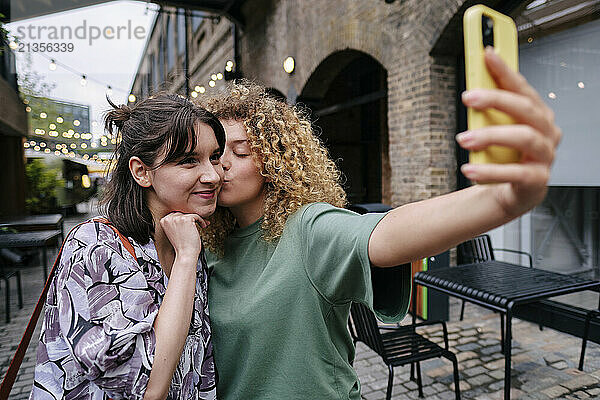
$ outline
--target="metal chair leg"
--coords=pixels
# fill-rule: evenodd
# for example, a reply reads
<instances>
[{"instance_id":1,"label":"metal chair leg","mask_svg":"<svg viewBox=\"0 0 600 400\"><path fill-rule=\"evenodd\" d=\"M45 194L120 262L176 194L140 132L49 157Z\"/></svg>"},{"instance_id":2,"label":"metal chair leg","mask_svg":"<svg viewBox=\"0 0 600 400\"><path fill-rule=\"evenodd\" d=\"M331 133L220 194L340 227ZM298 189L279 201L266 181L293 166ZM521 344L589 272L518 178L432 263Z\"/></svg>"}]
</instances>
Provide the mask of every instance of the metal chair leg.
<instances>
[{"instance_id":1,"label":"metal chair leg","mask_svg":"<svg viewBox=\"0 0 600 400\"><path fill-rule=\"evenodd\" d=\"M583 367L584 361L587 342L589 333L589 329L592 317L599 314L599 312L595 310L590 310L586 315L584 330L584 332L582 340L582 344L579 363L578 369L583 372Z\"/></svg>"},{"instance_id":2,"label":"metal chair leg","mask_svg":"<svg viewBox=\"0 0 600 400\"><path fill-rule=\"evenodd\" d=\"M417 380L419 397L423 397L422 382L420 365L420 361L416 363L417 376Z\"/></svg>"},{"instance_id":3,"label":"metal chair leg","mask_svg":"<svg viewBox=\"0 0 600 400\"><path fill-rule=\"evenodd\" d=\"M20 271L16 271L17 290L18 296L18 301L19 309L22 309L23 307L23 298L21 280L21 275Z\"/></svg>"},{"instance_id":4,"label":"metal chair leg","mask_svg":"<svg viewBox=\"0 0 600 400\"><path fill-rule=\"evenodd\" d=\"M392 391L393 377L394 374L393 367L392 365L388 365L389 373L388 383L386 395L386 400L390 400L391 398Z\"/></svg>"},{"instance_id":5,"label":"metal chair leg","mask_svg":"<svg viewBox=\"0 0 600 400\"><path fill-rule=\"evenodd\" d=\"M505 354L505 325L504 314L501 313L500 315L501 329L501 353L504 354Z\"/></svg>"},{"instance_id":6,"label":"metal chair leg","mask_svg":"<svg viewBox=\"0 0 600 400\"><path fill-rule=\"evenodd\" d=\"M415 368L414 363L411 363L410 380L412 381L416 381L415 372Z\"/></svg>"},{"instance_id":7,"label":"metal chair leg","mask_svg":"<svg viewBox=\"0 0 600 400\"><path fill-rule=\"evenodd\" d=\"M8 278L4 278L6 288L5 303L5 307L6 315L5 320L7 324L10 323L10 286Z\"/></svg>"},{"instance_id":8,"label":"metal chair leg","mask_svg":"<svg viewBox=\"0 0 600 400\"><path fill-rule=\"evenodd\" d=\"M509 309L506 315L505 351L505 368L504 391L504 400L510 400L511 384L511 359L512 337L512 306L509 306Z\"/></svg>"},{"instance_id":9,"label":"metal chair leg","mask_svg":"<svg viewBox=\"0 0 600 400\"><path fill-rule=\"evenodd\" d=\"M465 302L463 299L462 302L460 314L460 321L463 321L464 316Z\"/></svg>"},{"instance_id":10,"label":"metal chair leg","mask_svg":"<svg viewBox=\"0 0 600 400\"><path fill-rule=\"evenodd\" d=\"M457 359L455 354L449 351L446 351L443 356L452 362L453 366L453 373L455 388L455 396L456 400L460 400L461 396L460 395L459 378L458 365Z\"/></svg>"}]
</instances>

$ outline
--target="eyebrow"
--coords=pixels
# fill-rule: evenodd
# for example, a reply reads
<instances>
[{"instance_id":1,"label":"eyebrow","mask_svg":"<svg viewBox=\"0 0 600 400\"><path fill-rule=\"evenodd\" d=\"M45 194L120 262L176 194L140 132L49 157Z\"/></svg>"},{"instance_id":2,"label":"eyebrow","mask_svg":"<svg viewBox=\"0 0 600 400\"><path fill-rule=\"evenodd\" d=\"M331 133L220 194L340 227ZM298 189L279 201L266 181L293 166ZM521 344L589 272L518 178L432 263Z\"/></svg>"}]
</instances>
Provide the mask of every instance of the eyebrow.
<instances>
[{"instance_id":1,"label":"eyebrow","mask_svg":"<svg viewBox=\"0 0 600 400\"><path fill-rule=\"evenodd\" d=\"M234 140L233 139L232 144L237 144L246 143L248 142L247 139L240 139L236 140Z\"/></svg>"}]
</instances>

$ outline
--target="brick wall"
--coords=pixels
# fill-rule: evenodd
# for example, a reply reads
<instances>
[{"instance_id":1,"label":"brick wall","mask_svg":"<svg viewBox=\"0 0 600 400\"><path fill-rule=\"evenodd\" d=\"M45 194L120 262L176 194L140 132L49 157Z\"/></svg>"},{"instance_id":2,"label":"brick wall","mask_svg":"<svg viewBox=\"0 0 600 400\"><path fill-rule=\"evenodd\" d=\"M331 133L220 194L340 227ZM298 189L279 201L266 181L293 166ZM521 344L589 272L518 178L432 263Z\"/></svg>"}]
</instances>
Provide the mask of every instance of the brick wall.
<instances>
[{"instance_id":1,"label":"brick wall","mask_svg":"<svg viewBox=\"0 0 600 400\"><path fill-rule=\"evenodd\" d=\"M462 4L464 0L403 0L388 4L381 0L339 0L333 1L311 0L246 0L242 9L246 24L240 31L240 68L245 77L256 80L285 94L302 92L311 76L323 61L334 53L350 49L365 53L378 61L387 72L388 99L389 165L387 176L383 177L384 198L395 206L449 192L456 188L456 168L455 149L456 117L455 58L430 53L441 33ZM226 61L233 58L233 44L228 20L207 28L202 43L194 43L191 48L192 72L191 85L206 84L211 73L222 71ZM296 58L296 71L291 76L283 71L282 64L287 55ZM170 85L174 92L183 82L182 77L175 77ZM214 90L218 90L223 82L219 82Z\"/></svg>"},{"instance_id":2,"label":"brick wall","mask_svg":"<svg viewBox=\"0 0 600 400\"><path fill-rule=\"evenodd\" d=\"M406 1L387 4L381 0L358 1L350 0L331 1L309 0L298 1L286 0L250 0L245 3L244 10L247 23L242 36L242 68L245 75L256 79L285 93L300 93L311 75L323 60L335 52L347 49L359 50L373 57L388 71L388 118L391 203L395 206L449 192L456 188L456 166L454 136L456 132L456 115L455 60L451 57L433 56L429 54L438 37L462 2L454 0ZM297 68L291 77L282 70L282 62L288 55L295 56Z\"/></svg>"}]
</instances>

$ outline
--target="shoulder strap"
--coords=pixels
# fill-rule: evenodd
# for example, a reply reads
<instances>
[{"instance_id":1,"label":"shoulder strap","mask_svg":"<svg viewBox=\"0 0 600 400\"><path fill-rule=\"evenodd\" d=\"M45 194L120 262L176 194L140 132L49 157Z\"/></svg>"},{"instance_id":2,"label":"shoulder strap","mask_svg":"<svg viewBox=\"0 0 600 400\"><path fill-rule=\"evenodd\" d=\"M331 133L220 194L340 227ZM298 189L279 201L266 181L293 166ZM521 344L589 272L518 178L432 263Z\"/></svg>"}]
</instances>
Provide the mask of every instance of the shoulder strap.
<instances>
[{"instance_id":1,"label":"shoulder strap","mask_svg":"<svg viewBox=\"0 0 600 400\"><path fill-rule=\"evenodd\" d=\"M108 219L104 218L95 218L97 219L93 219L93 221L99 222L104 224L110 227L119 237L126 250L132 255L134 259L137 259L133 246L126 236L125 236L120 232L117 229Z\"/></svg>"},{"instance_id":2,"label":"shoulder strap","mask_svg":"<svg viewBox=\"0 0 600 400\"><path fill-rule=\"evenodd\" d=\"M65 242L63 241L44 287L24 333L3 380L0 386L0 399L7 399L10 393L26 351L29 345L38 320L44 305L45 300L57 266L59 262ZM93 220L108 225L119 237L127 251L136 259L134 248L127 238L123 235L105 218L98 218ZM86 222L82 222L71 229L69 233L65 238L75 229Z\"/></svg>"}]
</instances>

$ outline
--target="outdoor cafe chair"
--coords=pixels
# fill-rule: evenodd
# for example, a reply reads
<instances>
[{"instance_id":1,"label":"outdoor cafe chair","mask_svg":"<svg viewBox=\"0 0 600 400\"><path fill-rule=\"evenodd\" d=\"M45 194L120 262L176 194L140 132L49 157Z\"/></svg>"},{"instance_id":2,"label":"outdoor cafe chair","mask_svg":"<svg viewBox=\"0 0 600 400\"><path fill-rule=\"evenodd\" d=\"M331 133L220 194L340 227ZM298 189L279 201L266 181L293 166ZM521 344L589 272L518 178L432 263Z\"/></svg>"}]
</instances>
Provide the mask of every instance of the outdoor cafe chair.
<instances>
[{"instance_id":1,"label":"outdoor cafe chair","mask_svg":"<svg viewBox=\"0 0 600 400\"><path fill-rule=\"evenodd\" d=\"M509 249L497 248L492 248L491 238L487 233L468 240L458 245L457 250L460 264L469 264L495 260L494 251L503 251L527 256L529 261L529 267L533 267L532 257L529 253L521 251ZM464 317L465 301L462 300L460 316L460 320L462 321Z\"/></svg>"},{"instance_id":2,"label":"outdoor cafe chair","mask_svg":"<svg viewBox=\"0 0 600 400\"><path fill-rule=\"evenodd\" d=\"M18 303L19 309L23 308L23 300L21 280L21 272L13 266L22 262L22 257L8 249L0 249L0 280L5 282L5 288L6 292L5 297L5 310L6 314L5 319L6 323L10 322L10 278L15 277L17 286Z\"/></svg>"},{"instance_id":3,"label":"outdoor cafe chair","mask_svg":"<svg viewBox=\"0 0 600 400\"><path fill-rule=\"evenodd\" d=\"M414 374L414 366L416 362L417 381L419 397L423 397L420 362L429 359L443 357L451 361L453 365L455 392L456 399L460 400L460 393L457 357L448 348L448 336L445 321L427 321L416 323L414 317L411 325L401 325L389 328L379 327L373 312L363 305L358 303L351 303L351 316L352 322L349 326L354 342L361 341L379 355L388 367L389 373L386 396L386 400L391 398L394 371L393 367L411 364L411 380L415 381ZM416 332L416 328L441 323L443 331L444 347L438 345Z\"/></svg>"}]
</instances>

